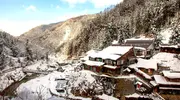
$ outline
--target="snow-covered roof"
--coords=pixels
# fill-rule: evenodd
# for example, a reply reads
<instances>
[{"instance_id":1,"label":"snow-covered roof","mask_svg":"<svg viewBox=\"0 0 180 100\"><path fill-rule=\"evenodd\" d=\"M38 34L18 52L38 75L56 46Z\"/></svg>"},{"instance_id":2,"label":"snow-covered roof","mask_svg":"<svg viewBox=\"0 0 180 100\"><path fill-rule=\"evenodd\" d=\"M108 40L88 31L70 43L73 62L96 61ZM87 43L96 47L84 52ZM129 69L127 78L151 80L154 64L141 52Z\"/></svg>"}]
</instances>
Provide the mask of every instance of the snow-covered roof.
<instances>
[{"instance_id":1,"label":"snow-covered roof","mask_svg":"<svg viewBox=\"0 0 180 100\"><path fill-rule=\"evenodd\" d=\"M178 45L171 45L167 44L164 44L160 45L160 47L167 48L180 48Z\"/></svg>"},{"instance_id":2,"label":"snow-covered roof","mask_svg":"<svg viewBox=\"0 0 180 100\"><path fill-rule=\"evenodd\" d=\"M175 78L180 78L180 73L173 72L167 71L163 71L163 75L168 78L174 79Z\"/></svg>"},{"instance_id":3,"label":"snow-covered roof","mask_svg":"<svg viewBox=\"0 0 180 100\"><path fill-rule=\"evenodd\" d=\"M164 90L180 90L180 88L174 87L175 88L171 87L159 87L159 89Z\"/></svg>"},{"instance_id":4,"label":"snow-covered roof","mask_svg":"<svg viewBox=\"0 0 180 100\"><path fill-rule=\"evenodd\" d=\"M180 82L171 82L166 80L163 76L159 75L154 75L154 78L157 84L170 85L180 85Z\"/></svg>"},{"instance_id":5,"label":"snow-covered roof","mask_svg":"<svg viewBox=\"0 0 180 100\"><path fill-rule=\"evenodd\" d=\"M136 93L133 93L133 94L125 96L127 98L138 98L143 96Z\"/></svg>"},{"instance_id":6,"label":"snow-covered roof","mask_svg":"<svg viewBox=\"0 0 180 100\"><path fill-rule=\"evenodd\" d=\"M130 45L136 47L142 47L148 49L154 42L154 38L133 38L129 39L126 39L124 43L124 44L121 45L128 45L126 46Z\"/></svg>"},{"instance_id":7,"label":"snow-covered roof","mask_svg":"<svg viewBox=\"0 0 180 100\"><path fill-rule=\"evenodd\" d=\"M154 75L154 78L157 84L165 84L167 82L165 78L163 76L159 75Z\"/></svg>"},{"instance_id":8,"label":"snow-covered roof","mask_svg":"<svg viewBox=\"0 0 180 100\"><path fill-rule=\"evenodd\" d=\"M150 81L150 82L153 86L157 86L158 84L154 81Z\"/></svg>"},{"instance_id":9,"label":"snow-covered roof","mask_svg":"<svg viewBox=\"0 0 180 100\"><path fill-rule=\"evenodd\" d=\"M114 97L110 96L109 96L105 94L97 96L99 98L105 100L120 100Z\"/></svg>"},{"instance_id":10,"label":"snow-covered roof","mask_svg":"<svg viewBox=\"0 0 180 100\"><path fill-rule=\"evenodd\" d=\"M84 62L83 63L90 66L101 66L105 64L102 62L92 61L88 60Z\"/></svg>"},{"instance_id":11,"label":"snow-covered roof","mask_svg":"<svg viewBox=\"0 0 180 100\"><path fill-rule=\"evenodd\" d=\"M57 96L53 96L47 99L48 100L66 100L64 98L56 97Z\"/></svg>"},{"instance_id":12,"label":"snow-covered roof","mask_svg":"<svg viewBox=\"0 0 180 100\"><path fill-rule=\"evenodd\" d=\"M104 65L104 67L112 69L116 69L118 67L116 66L108 65Z\"/></svg>"},{"instance_id":13,"label":"snow-covered roof","mask_svg":"<svg viewBox=\"0 0 180 100\"><path fill-rule=\"evenodd\" d=\"M157 62L156 61L151 59L152 60L148 60L140 58L138 59L137 68L139 68L152 69L157 70Z\"/></svg>"},{"instance_id":14,"label":"snow-covered roof","mask_svg":"<svg viewBox=\"0 0 180 100\"><path fill-rule=\"evenodd\" d=\"M108 54L101 52L93 55L90 56L93 58L98 58L107 59L116 60L120 58L122 56L113 54Z\"/></svg>"},{"instance_id":15,"label":"snow-covered roof","mask_svg":"<svg viewBox=\"0 0 180 100\"><path fill-rule=\"evenodd\" d=\"M142 50L146 50L146 48L140 47L134 47L134 49Z\"/></svg>"},{"instance_id":16,"label":"snow-covered roof","mask_svg":"<svg viewBox=\"0 0 180 100\"><path fill-rule=\"evenodd\" d=\"M93 50L89 50L89 51L85 53L88 55L95 54L93 53L98 53L100 51L96 50L92 49Z\"/></svg>"},{"instance_id":17,"label":"snow-covered roof","mask_svg":"<svg viewBox=\"0 0 180 100\"><path fill-rule=\"evenodd\" d=\"M147 79L151 80L152 79L151 76L150 76L142 71L136 68L134 68L135 71L142 75Z\"/></svg>"},{"instance_id":18,"label":"snow-covered roof","mask_svg":"<svg viewBox=\"0 0 180 100\"><path fill-rule=\"evenodd\" d=\"M174 57L176 54L168 53L160 52L162 53L159 53L153 56L151 59L158 61L156 62L160 64L163 63L163 65L169 66L171 70L176 71L180 71L180 60L179 59Z\"/></svg>"},{"instance_id":19,"label":"snow-covered roof","mask_svg":"<svg viewBox=\"0 0 180 100\"><path fill-rule=\"evenodd\" d=\"M132 47L133 46L110 46L97 53L94 53L89 56L93 58L98 58L107 59L116 60L120 58L121 56L122 55L123 55L129 51Z\"/></svg>"},{"instance_id":20,"label":"snow-covered roof","mask_svg":"<svg viewBox=\"0 0 180 100\"><path fill-rule=\"evenodd\" d=\"M101 51L108 54L114 54L123 55L129 51L132 47L133 46L110 46L106 48Z\"/></svg>"},{"instance_id":21,"label":"snow-covered roof","mask_svg":"<svg viewBox=\"0 0 180 100\"><path fill-rule=\"evenodd\" d=\"M130 40L154 40L154 38L149 38L142 36L138 37L135 37L127 39L125 39L125 41Z\"/></svg>"},{"instance_id":22,"label":"snow-covered roof","mask_svg":"<svg viewBox=\"0 0 180 100\"><path fill-rule=\"evenodd\" d=\"M113 40L112 44L118 44L118 40Z\"/></svg>"}]
</instances>

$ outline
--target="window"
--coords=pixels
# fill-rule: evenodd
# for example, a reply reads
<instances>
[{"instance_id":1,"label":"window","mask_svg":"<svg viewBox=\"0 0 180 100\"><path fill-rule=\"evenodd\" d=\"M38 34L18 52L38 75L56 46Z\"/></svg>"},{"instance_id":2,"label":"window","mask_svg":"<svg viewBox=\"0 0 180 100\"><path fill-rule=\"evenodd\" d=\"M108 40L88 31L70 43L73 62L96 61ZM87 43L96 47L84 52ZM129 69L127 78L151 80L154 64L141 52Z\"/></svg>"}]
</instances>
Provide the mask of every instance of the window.
<instances>
[{"instance_id":1,"label":"window","mask_svg":"<svg viewBox=\"0 0 180 100\"><path fill-rule=\"evenodd\" d=\"M113 65L117 65L117 62L115 61L113 61Z\"/></svg>"},{"instance_id":2,"label":"window","mask_svg":"<svg viewBox=\"0 0 180 100\"><path fill-rule=\"evenodd\" d=\"M91 61L95 61L95 58L89 57L90 62Z\"/></svg>"},{"instance_id":3,"label":"window","mask_svg":"<svg viewBox=\"0 0 180 100\"><path fill-rule=\"evenodd\" d=\"M93 71L96 71L96 67L93 67Z\"/></svg>"},{"instance_id":4,"label":"window","mask_svg":"<svg viewBox=\"0 0 180 100\"><path fill-rule=\"evenodd\" d=\"M151 51L147 51L147 54L150 55L151 55Z\"/></svg>"},{"instance_id":5,"label":"window","mask_svg":"<svg viewBox=\"0 0 180 100\"><path fill-rule=\"evenodd\" d=\"M105 60L105 63L108 64L112 65L114 63L110 60Z\"/></svg>"},{"instance_id":6,"label":"window","mask_svg":"<svg viewBox=\"0 0 180 100\"><path fill-rule=\"evenodd\" d=\"M97 58L96 61L102 62L104 61L100 58Z\"/></svg>"},{"instance_id":7,"label":"window","mask_svg":"<svg viewBox=\"0 0 180 100\"><path fill-rule=\"evenodd\" d=\"M88 66L86 65L84 65L84 69L88 69Z\"/></svg>"},{"instance_id":8,"label":"window","mask_svg":"<svg viewBox=\"0 0 180 100\"><path fill-rule=\"evenodd\" d=\"M65 91L61 89L59 89L61 90L57 89L57 92L62 93L66 92Z\"/></svg>"},{"instance_id":9,"label":"window","mask_svg":"<svg viewBox=\"0 0 180 100\"><path fill-rule=\"evenodd\" d=\"M92 65L91 67L90 65L90 70L93 71Z\"/></svg>"},{"instance_id":10,"label":"window","mask_svg":"<svg viewBox=\"0 0 180 100\"><path fill-rule=\"evenodd\" d=\"M121 63L119 59L117 62L117 65L121 65Z\"/></svg>"},{"instance_id":11,"label":"window","mask_svg":"<svg viewBox=\"0 0 180 100\"><path fill-rule=\"evenodd\" d=\"M124 64L124 60L119 60L118 62L117 60L117 65L123 65Z\"/></svg>"},{"instance_id":12,"label":"window","mask_svg":"<svg viewBox=\"0 0 180 100\"><path fill-rule=\"evenodd\" d=\"M121 60L121 65L124 64L124 60Z\"/></svg>"}]
</instances>

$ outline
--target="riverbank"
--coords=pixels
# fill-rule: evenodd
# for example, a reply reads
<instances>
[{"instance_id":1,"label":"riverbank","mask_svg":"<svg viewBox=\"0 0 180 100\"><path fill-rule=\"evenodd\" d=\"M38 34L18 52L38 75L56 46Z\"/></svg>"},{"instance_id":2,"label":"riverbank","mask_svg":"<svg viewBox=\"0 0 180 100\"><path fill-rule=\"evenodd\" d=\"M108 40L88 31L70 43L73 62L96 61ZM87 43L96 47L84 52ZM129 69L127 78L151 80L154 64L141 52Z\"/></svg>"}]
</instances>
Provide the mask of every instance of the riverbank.
<instances>
[{"instance_id":1,"label":"riverbank","mask_svg":"<svg viewBox=\"0 0 180 100\"><path fill-rule=\"evenodd\" d=\"M18 81L15 82L10 85L1 92L0 93L1 96L8 96L12 97L16 96L16 91L15 93L16 90L21 84L26 82L39 76L41 74L33 74L31 75L26 75L22 80Z\"/></svg>"}]
</instances>

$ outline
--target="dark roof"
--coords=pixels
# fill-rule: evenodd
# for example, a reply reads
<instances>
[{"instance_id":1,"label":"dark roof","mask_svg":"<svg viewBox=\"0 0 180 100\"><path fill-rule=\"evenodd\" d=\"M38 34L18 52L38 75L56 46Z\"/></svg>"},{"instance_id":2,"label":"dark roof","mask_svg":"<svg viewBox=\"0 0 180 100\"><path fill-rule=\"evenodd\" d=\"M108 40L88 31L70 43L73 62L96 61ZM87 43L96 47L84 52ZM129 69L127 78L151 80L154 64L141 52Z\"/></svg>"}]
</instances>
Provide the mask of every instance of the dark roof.
<instances>
[{"instance_id":1,"label":"dark roof","mask_svg":"<svg viewBox=\"0 0 180 100\"><path fill-rule=\"evenodd\" d=\"M155 41L153 40L126 40L125 42L121 44L117 44L117 45L126 46L131 46L140 47L147 48ZM116 45L116 44L115 43L115 45Z\"/></svg>"},{"instance_id":2,"label":"dark roof","mask_svg":"<svg viewBox=\"0 0 180 100\"><path fill-rule=\"evenodd\" d=\"M155 41L151 40L126 40L125 44L127 45L131 45L137 47L142 47L147 48Z\"/></svg>"}]
</instances>

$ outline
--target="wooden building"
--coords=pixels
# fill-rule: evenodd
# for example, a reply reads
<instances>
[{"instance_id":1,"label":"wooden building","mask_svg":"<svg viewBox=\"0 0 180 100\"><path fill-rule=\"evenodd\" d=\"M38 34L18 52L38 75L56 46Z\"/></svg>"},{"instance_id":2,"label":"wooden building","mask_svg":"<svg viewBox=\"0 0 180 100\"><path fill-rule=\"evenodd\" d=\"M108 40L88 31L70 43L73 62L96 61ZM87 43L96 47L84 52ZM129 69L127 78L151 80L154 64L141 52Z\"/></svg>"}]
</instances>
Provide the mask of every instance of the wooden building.
<instances>
[{"instance_id":1,"label":"wooden building","mask_svg":"<svg viewBox=\"0 0 180 100\"><path fill-rule=\"evenodd\" d=\"M104 64L103 62L92 61L86 60L88 61L83 62L84 69L87 70L91 70L91 71L100 73L102 68Z\"/></svg>"},{"instance_id":2,"label":"wooden building","mask_svg":"<svg viewBox=\"0 0 180 100\"><path fill-rule=\"evenodd\" d=\"M180 84L180 73L178 72L164 71L162 71L164 76L166 79L167 80L171 82L179 82Z\"/></svg>"},{"instance_id":3,"label":"wooden building","mask_svg":"<svg viewBox=\"0 0 180 100\"><path fill-rule=\"evenodd\" d=\"M164 52L171 53L180 54L180 44L178 45L172 45L166 44L162 44L160 47L160 52Z\"/></svg>"},{"instance_id":4,"label":"wooden building","mask_svg":"<svg viewBox=\"0 0 180 100\"><path fill-rule=\"evenodd\" d=\"M136 57L145 58L149 58L153 55L154 49L154 38L144 38L136 37L134 38L127 39L123 42L125 43L119 44L113 44L115 45L119 45L124 46L122 45L127 46L133 46L134 48L134 52Z\"/></svg>"},{"instance_id":5,"label":"wooden building","mask_svg":"<svg viewBox=\"0 0 180 100\"><path fill-rule=\"evenodd\" d=\"M87 69L92 70L95 71L96 70L96 72L101 72L109 74L120 74L120 73L124 66L128 65L130 60L134 58L135 58L133 50L133 47L131 46L110 46L97 53L93 53L93 54L89 56L89 61L87 61L83 63L86 68L83 69ZM95 67L96 67L97 67L96 69ZM93 70L93 69L93 68L95 69Z\"/></svg>"},{"instance_id":6,"label":"wooden building","mask_svg":"<svg viewBox=\"0 0 180 100\"><path fill-rule=\"evenodd\" d=\"M157 91L160 91L162 93L173 93L171 92L180 94L180 82L176 82L178 81L175 79L179 79L180 76L173 76L176 74L173 75L169 73L168 77L166 74L166 76L158 75L154 75L155 82L159 85L155 88L153 88Z\"/></svg>"},{"instance_id":7,"label":"wooden building","mask_svg":"<svg viewBox=\"0 0 180 100\"><path fill-rule=\"evenodd\" d=\"M152 74L156 73L157 69L157 62L156 61L151 59L152 60L148 60L139 58L137 64L137 68L149 75L154 75Z\"/></svg>"}]
</instances>

